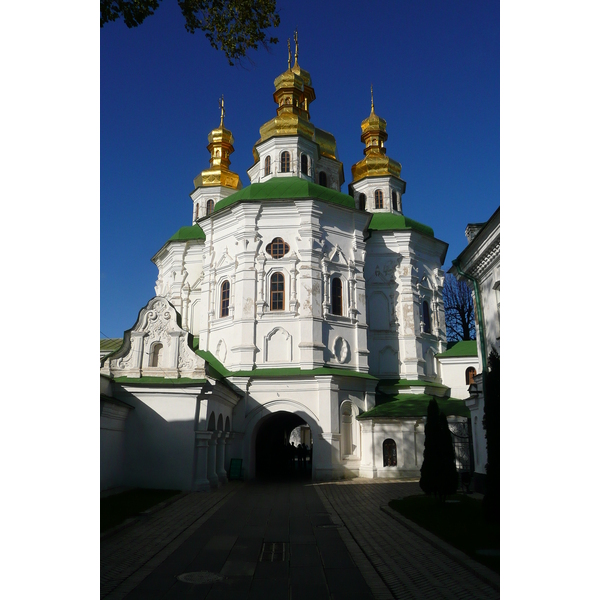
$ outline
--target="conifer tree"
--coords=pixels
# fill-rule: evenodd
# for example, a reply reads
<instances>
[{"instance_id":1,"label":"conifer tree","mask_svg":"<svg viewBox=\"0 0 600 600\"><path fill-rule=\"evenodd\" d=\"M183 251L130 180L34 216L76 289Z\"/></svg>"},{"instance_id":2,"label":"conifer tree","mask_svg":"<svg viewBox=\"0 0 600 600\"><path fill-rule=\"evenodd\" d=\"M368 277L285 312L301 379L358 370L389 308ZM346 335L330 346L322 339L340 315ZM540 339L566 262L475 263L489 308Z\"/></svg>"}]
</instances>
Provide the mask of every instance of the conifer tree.
<instances>
[{"instance_id":1,"label":"conifer tree","mask_svg":"<svg viewBox=\"0 0 600 600\"><path fill-rule=\"evenodd\" d=\"M500 522L500 516L500 358L496 350L492 350L488 359L489 370L485 377L484 396L484 409L483 426L485 430L487 451L486 478L486 489L483 503L484 517L491 522Z\"/></svg>"},{"instance_id":2,"label":"conifer tree","mask_svg":"<svg viewBox=\"0 0 600 600\"><path fill-rule=\"evenodd\" d=\"M427 411L427 421L425 427L425 436L423 460L421 471L420 487L426 495L432 494L443 502L450 495L456 492L458 485L458 474L456 468L454 447L451 433L449 429L447 419L444 413L440 413L437 401L433 398L429 403Z\"/></svg>"},{"instance_id":3,"label":"conifer tree","mask_svg":"<svg viewBox=\"0 0 600 600\"><path fill-rule=\"evenodd\" d=\"M443 503L447 496L456 493L458 486L458 473L456 467L456 459L454 446L446 415L442 412L440 416L440 467L438 489L439 497Z\"/></svg>"}]
</instances>

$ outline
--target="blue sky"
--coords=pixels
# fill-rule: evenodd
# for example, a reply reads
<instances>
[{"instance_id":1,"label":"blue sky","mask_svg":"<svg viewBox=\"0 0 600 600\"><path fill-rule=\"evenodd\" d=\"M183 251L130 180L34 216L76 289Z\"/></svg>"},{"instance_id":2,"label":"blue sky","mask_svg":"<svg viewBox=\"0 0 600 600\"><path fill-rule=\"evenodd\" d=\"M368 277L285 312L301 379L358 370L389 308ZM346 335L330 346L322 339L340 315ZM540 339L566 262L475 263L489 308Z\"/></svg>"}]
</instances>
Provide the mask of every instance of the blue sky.
<instances>
[{"instance_id":1,"label":"blue sky","mask_svg":"<svg viewBox=\"0 0 600 600\"><path fill-rule=\"evenodd\" d=\"M388 123L388 155L402 163L402 178L408 183L402 206L406 215L433 227L436 237L449 243L446 268L467 244L464 232L467 223L487 220L500 203L500 46L499 3L494 1L353 2L278 1L281 24L274 32L281 42L270 49L252 52L242 65L230 67L222 54L211 48L202 33L187 34L176 2L165 0L156 13L135 30L118 23L108 23L100 32L100 241L101 337L119 337L135 322L138 312L153 295L157 270L150 259L180 226L191 224L193 178L208 166L207 135L219 122L218 97L225 95L226 125L236 140L231 169L240 175L243 185L250 184L246 171L252 164L252 146L259 138L259 127L275 115L273 80L287 68L287 39L298 29L300 65L311 74L317 100L311 105L311 122L336 136L339 159L343 161L346 181L343 192L351 180L351 165L362 158L360 123L370 112L370 85L374 88L375 110Z\"/></svg>"}]
</instances>

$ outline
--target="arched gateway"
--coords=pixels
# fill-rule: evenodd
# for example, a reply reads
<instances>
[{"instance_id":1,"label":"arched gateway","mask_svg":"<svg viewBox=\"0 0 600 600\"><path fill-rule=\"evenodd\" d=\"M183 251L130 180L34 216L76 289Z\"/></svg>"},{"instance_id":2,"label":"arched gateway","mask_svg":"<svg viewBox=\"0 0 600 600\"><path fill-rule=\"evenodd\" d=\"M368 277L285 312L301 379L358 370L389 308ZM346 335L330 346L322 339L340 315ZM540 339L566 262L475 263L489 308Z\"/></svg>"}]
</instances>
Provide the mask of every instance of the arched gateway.
<instances>
[{"instance_id":1,"label":"arched gateway","mask_svg":"<svg viewBox=\"0 0 600 600\"><path fill-rule=\"evenodd\" d=\"M315 478L313 453L320 431L317 420L310 410L296 402L284 401L273 401L257 408L247 417L244 456L247 466L247 476L251 479L283 479L294 477ZM301 453L296 452L292 457L291 441L296 449L299 443L305 444L308 454L303 464Z\"/></svg>"},{"instance_id":2,"label":"arched gateway","mask_svg":"<svg viewBox=\"0 0 600 600\"><path fill-rule=\"evenodd\" d=\"M257 479L279 480L284 479L310 479L312 471L312 437L310 427L301 417L293 413L281 411L264 416L255 428L254 444L255 474Z\"/></svg>"}]
</instances>

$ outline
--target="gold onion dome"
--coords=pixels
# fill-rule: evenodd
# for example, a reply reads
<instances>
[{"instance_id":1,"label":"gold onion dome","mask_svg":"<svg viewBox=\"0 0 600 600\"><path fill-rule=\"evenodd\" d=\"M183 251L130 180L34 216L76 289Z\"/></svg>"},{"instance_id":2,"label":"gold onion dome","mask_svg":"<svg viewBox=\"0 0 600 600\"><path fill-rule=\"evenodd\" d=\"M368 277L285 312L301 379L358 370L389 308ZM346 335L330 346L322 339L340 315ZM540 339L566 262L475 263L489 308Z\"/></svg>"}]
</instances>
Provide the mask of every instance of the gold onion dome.
<instances>
[{"instance_id":1,"label":"gold onion dome","mask_svg":"<svg viewBox=\"0 0 600 600\"><path fill-rule=\"evenodd\" d=\"M266 123L260 128L260 138L253 150L254 159L258 161L257 145L272 137L289 136L301 136L313 141L315 133L315 127L310 121L309 105L316 97L312 84L310 74L298 65L298 44L297 33L294 37L296 43L295 64L291 67L291 58L290 43L288 39L288 69L274 80L275 90L273 97L277 107L277 116Z\"/></svg>"},{"instance_id":2,"label":"gold onion dome","mask_svg":"<svg viewBox=\"0 0 600 600\"><path fill-rule=\"evenodd\" d=\"M230 155L235 151L233 146L234 140L232 133L224 127L224 101L222 96L219 102L221 110L221 118L220 125L209 133L208 138L209 143L207 147L210 154L210 168L201 172L194 180L194 184L195 188L201 187L222 186L238 190L242 188L242 184L237 174L229 170L230 160Z\"/></svg>"},{"instance_id":3,"label":"gold onion dome","mask_svg":"<svg viewBox=\"0 0 600 600\"><path fill-rule=\"evenodd\" d=\"M388 137L386 130L387 123L384 119L375 114L374 108L372 88L371 89L371 111L369 116L361 122L361 128L362 132L361 139L365 145L363 152L366 156L362 160L352 166L353 183L366 177L375 176L389 176L400 177L401 167L400 163L388 157L384 145Z\"/></svg>"}]
</instances>

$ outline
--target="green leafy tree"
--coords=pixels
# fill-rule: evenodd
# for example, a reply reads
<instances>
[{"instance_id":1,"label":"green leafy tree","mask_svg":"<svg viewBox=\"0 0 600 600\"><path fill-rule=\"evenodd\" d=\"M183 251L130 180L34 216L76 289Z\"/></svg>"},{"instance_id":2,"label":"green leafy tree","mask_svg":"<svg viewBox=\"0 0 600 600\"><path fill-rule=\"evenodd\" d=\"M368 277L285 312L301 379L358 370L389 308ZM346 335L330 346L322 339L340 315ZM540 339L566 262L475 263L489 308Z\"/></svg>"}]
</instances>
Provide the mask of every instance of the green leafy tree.
<instances>
[{"instance_id":1,"label":"green leafy tree","mask_svg":"<svg viewBox=\"0 0 600 600\"><path fill-rule=\"evenodd\" d=\"M486 478L486 489L483 501L483 507L485 518L490 522L500 522L500 516L500 357L496 350L492 350L488 359L488 371L485 377L484 390L484 409L483 426L485 430L487 451Z\"/></svg>"},{"instance_id":2,"label":"green leafy tree","mask_svg":"<svg viewBox=\"0 0 600 600\"><path fill-rule=\"evenodd\" d=\"M443 295L447 340L450 342L476 339L475 328L475 309L471 290L465 281L456 279L452 274L447 273L444 282Z\"/></svg>"},{"instance_id":3,"label":"green leafy tree","mask_svg":"<svg viewBox=\"0 0 600 600\"><path fill-rule=\"evenodd\" d=\"M427 420L425 426L425 437L423 461L421 471L420 486L424 493L439 498L440 502L445 502L446 498L457 491L458 485L458 474L456 468L454 447L451 434L445 414L440 412L436 400L432 399L429 403L427 411Z\"/></svg>"},{"instance_id":4,"label":"green leafy tree","mask_svg":"<svg viewBox=\"0 0 600 600\"><path fill-rule=\"evenodd\" d=\"M278 44L278 37L267 37L265 31L270 27L279 27L280 18L276 11L276 0L177 0L185 20L185 29L192 34L198 29L204 32L212 47L224 52L230 65L246 56L248 50L257 49L259 45L268 48L270 44ZM112 21L121 20L130 28L139 26L148 16L153 15L162 0L100 0L100 27Z\"/></svg>"}]
</instances>

